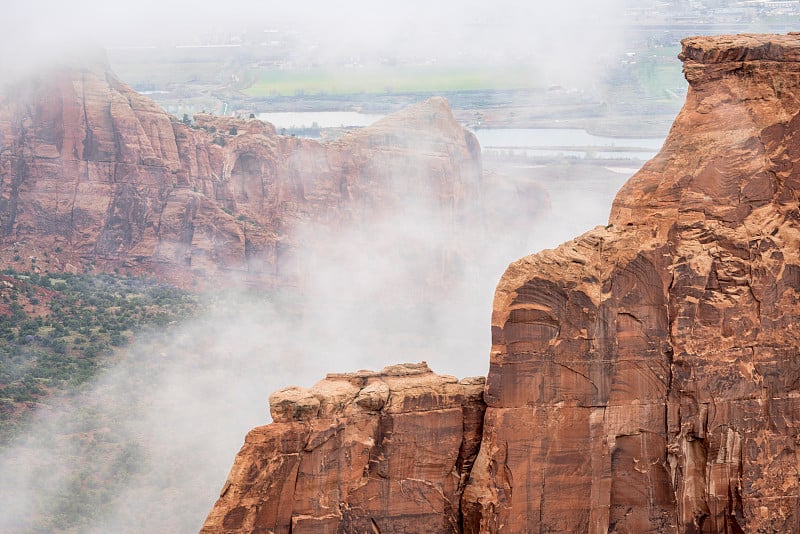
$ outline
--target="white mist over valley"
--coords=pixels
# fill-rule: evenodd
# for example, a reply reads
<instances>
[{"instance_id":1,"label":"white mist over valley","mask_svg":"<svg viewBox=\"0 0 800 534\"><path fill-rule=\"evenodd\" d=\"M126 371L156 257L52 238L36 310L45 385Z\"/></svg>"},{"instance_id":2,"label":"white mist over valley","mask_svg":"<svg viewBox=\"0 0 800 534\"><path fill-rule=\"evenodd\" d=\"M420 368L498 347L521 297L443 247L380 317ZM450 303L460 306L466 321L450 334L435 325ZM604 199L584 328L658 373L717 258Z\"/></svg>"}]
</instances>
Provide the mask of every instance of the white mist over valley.
<instances>
[{"instance_id":1,"label":"white mist over valley","mask_svg":"<svg viewBox=\"0 0 800 534\"><path fill-rule=\"evenodd\" d=\"M266 290L211 287L199 293L199 315L136 334L96 376L69 393L42 398L0 453L0 532L197 532L214 501L248 429L270 422L268 394L287 385L310 386L327 374L379 368L396 363L426 361L435 372L461 377L487 374L493 291L507 265L519 257L558 245L606 221L617 189L659 149L685 93L674 37L663 37L672 21L689 9L678 2L652 3L654 13L627 2L574 0L544 5L522 2L312 2L153 2L63 2L39 0L13 5L8 31L0 38L0 70L7 85L58 62L61 51L79 55L88 39L103 48L120 78L187 123L196 112L257 117L274 123L279 133L334 142L353 127L363 127L409 104L444 93L458 122L475 134L482 147L483 199L493 217L472 214L469 224L454 225L435 203L411 202L364 227L304 226L297 262L304 270L299 285ZM769 28L775 19L732 19L726 14L733 2L711 2L719 28ZM347 77L364 83L364 91L330 89ZM82 494L106 494L101 507L81 505ZM455 267L443 250L456 249L468 260ZM153 66L152 72L141 67L156 56L174 58ZM428 85L432 71L443 90ZM259 82L276 86L258 93Z\"/></svg>"}]
</instances>

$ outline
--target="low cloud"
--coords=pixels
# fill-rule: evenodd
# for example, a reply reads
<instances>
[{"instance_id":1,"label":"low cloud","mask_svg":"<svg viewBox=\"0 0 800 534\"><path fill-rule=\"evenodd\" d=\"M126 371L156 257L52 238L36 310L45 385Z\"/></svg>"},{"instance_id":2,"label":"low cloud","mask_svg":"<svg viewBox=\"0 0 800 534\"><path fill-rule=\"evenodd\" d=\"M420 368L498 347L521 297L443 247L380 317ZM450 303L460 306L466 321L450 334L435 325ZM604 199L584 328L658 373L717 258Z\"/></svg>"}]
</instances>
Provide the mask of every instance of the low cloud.
<instances>
[{"instance_id":1,"label":"low cloud","mask_svg":"<svg viewBox=\"0 0 800 534\"><path fill-rule=\"evenodd\" d=\"M535 68L542 81L555 83L590 82L603 66L600 57L612 57L622 48L622 35L616 25L622 14L623 0L596 2L585 0L567 0L555 3L530 3L507 0L488 2L473 0L430 3L419 0L391 4L352 0L331 3L315 0L281 3L234 0L226 3L143 0L131 4L94 0L76 3L66 3L56 0L13 1L14 5L6 15L6 29L0 37L0 67L5 73L29 69L89 40L103 46L172 45L218 34L275 29L295 32L307 42L316 45L305 52L318 60L373 54L489 64L506 63L518 65L522 62Z\"/></svg>"},{"instance_id":2,"label":"low cloud","mask_svg":"<svg viewBox=\"0 0 800 534\"><path fill-rule=\"evenodd\" d=\"M28 431L0 455L0 532L53 531L56 526L39 522L42 516L78 518L75 532L196 532L211 506L247 430L268 421L268 393L290 384L309 386L327 373L380 368L391 363L426 360L434 371L461 376L486 374L490 339L489 323L493 290L507 263L523 255L553 245L605 221L614 185L599 196L585 194L578 182L551 195L552 206L567 212L534 210L514 183L487 201L501 207L494 220L454 230L437 210L424 203L378 219L369 227L329 229L308 227L300 262L306 266L305 293L282 291L270 298L239 294L217 296L209 312L188 323L139 337L123 359L73 397L52 400L32 417ZM618 13L618 2L567 1L542 7L518 2L409 2L387 6L361 0L336 3L298 2L276 6L238 0L222 4L144 1L128 4L94 1L69 4L52 0L16 3L1 45L0 67L9 79L15 72L32 71L67 49L83 47L75 36L88 35L108 46L179 40L207 31L249 26L296 28L321 42L318 52L339 56L370 50L388 54L430 54L445 60L531 62L541 74L554 80L590 80L599 66L595 56L620 46L620 36L610 24ZM548 181L547 170L538 170L540 182Z\"/></svg>"}]
</instances>

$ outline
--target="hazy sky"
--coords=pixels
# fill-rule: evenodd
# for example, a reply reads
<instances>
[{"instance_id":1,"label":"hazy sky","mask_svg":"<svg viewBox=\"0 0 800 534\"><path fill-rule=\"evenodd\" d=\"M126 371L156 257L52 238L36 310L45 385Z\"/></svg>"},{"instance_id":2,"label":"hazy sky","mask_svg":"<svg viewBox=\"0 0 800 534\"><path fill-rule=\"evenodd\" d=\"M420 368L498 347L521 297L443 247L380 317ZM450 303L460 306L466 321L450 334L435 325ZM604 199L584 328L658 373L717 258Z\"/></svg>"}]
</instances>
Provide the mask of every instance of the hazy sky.
<instances>
[{"instance_id":1,"label":"hazy sky","mask_svg":"<svg viewBox=\"0 0 800 534\"><path fill-rule=\"evenodd\" d=\"M591 76L599 54L617 52L622 43L616 25L620 21L622 0L564 0L557 2L450 0L438 2L407 0L400 2L345 0L334 2L311 0L289 2L234 0L222 2L141 0L134 2L99 0L68 2L61 0L36 0L25 2L15 0L10 19L6 16L0 43L4 64L24 65L36 60L46 59L83 40L114 46L181 42L210 32L235 31L255 28L293 30L320 42L315 53L331 56L345 56L370 52L404 55L430 56L443 60L473 60L493 62L510 59L536 63L543 71L568 77Z\"/></svg>"},{"instance_id":2,"label":"hazy sky","mask_svg":"<svg viewBox=\"0 0 800 534\"><path fill-rule=\"evenodd\" d=\"M27 525L38 506L50 513L59 503L59 491L69 488L72 468L83 464L67 459L89 454L53 438L54 434L84 431L76 425L88 405L107 412L98 421L114 420L114 431L129 438L142 454L139 473L119 488L115 502L99 512L92 532L195 532L214 499L247 429L268 421L267 398L271 391L290 384L310 385L329 371L345 371L428 358L436 371L464 375L485 373L488 366L489 324L492 290L505 265L520 256L557 243L605 221L611 194L598 199L578 189L565 192L553 205L570 206L572 212L528 223L510 211L509 243L491 242L473 278L458 281L463 290L460 300L442 301L427 314L398 319L388 298L383 309L375 305L389 288L397 293L413 282L413 265L402 271L393 255L409 242L424 250L436 233L387 220L382 228L383 242L367 257L358 236L341 235L313 258L319 264L338 265L346 272L326 271L310 283L317 300L302 321L292 322L261 302L238 301L179 327L156 353L145 341L130 348L134 356L98 377L94 386L68 404L35 414L30 432L0 458L0 530L6 533ZM0 48L0 82L11 80L21 69L29 71L86 41L111 46L182 43L206 34L255 28L295 30L320 42L316 53L339 56L379 53L532 65L555 82L596 80L606 67L598 57L613 57L625 48L619 27L624 0L507 0L283 1L229 0L206 1L126 0L11 0L4 3ZM433 342L418 348L412 335L404 342L403 333L427 329L435 334ZM97 458L96 464L114 474L114 458ZM341 289L362 285L362 292L347 291L348 301L341 300ZM369 271L368 284L355 268L362 265Z\"/></svg>"},{"instance_id":3,"label":"hazy sky","mask_svg":"<svg viewBox=\"0 0 800 534\"><path fill-rule=\"evenodd\" d=\"M518 0L496 0L492 2L474 0L444 1L407 0L400 2L349 0L334 2L311 0L284 2L249 0L230 0L225 2L140 0L135 2L88 0L80 2L64 2L60 0L34 0L27 2L16 2L10 16L18 22L8 27L15 39L34 40L73 40L79 36L88 36L104 42L120 42L214 30L246 28L261 24L265 29L280 27L315 32L321 37L372 47L377 44L392 43L401 46L412 45L419 35L427 35L434 41L422 44L455 48L475 41L482 46L496 46L507 40L523 45L538 40L537 34L544 32L549 37L563 36L583 40L586 32L609 32L603 27L619 19L622 0L563 0L559 2L530 2ZM485 33L480 27L504 28L502 33Z\"/></svg>"}]
</instances>

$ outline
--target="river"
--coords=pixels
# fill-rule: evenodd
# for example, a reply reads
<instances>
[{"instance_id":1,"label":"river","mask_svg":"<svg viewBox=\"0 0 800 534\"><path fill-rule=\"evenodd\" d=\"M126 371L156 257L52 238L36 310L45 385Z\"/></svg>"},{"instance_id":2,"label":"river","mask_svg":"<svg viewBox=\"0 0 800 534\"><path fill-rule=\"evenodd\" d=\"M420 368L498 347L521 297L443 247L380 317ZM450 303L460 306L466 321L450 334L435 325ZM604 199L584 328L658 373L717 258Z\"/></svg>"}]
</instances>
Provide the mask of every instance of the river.
<instances>
[{"instance_id":1,"label":"river","mask_svg":"<svg viewBox=\"0 0 800 534\"><path fill-rule=\"evenodd\" d=\"M627 159L644 161L653 157L660 149L663 143L663 138L622 138L598 136L581 129L569 128L530 128L528 129L477 129L475 133L484 152L532 157L588 157L600 159Z\"/></svg>"},{"instance_id":2,"label":"river","mask_svg":"<svg viewBox=\"0 0 800 534\"><path fill-rule=\"evenodd\" d=\"M478 139L484 153L532 158L530 159L561 157L625 160L637 160L643 162L653 157L661 147L664 138L620 138L594 135L582 129L570 128L516 128L512 129L479 129L473 130ZM259 114L259 119L272 123L277 129L340 128L367 127L384 116L376 114L364 114L352 111L337 111L335 112L297 112L263 113Z\"/></svg>"}]
</instances>

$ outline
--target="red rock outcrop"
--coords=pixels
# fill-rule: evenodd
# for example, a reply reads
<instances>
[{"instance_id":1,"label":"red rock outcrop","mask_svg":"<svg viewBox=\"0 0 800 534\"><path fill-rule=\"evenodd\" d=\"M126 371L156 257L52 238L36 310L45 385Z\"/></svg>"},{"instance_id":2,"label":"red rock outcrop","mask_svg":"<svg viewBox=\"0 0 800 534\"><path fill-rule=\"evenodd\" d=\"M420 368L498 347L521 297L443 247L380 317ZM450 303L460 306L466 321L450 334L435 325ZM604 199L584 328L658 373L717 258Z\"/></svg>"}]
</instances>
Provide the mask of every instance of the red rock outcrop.
<instances>
[{"instance_id":1,"label":"red rock outcrop","mask_svg":"<svg viewBox=\"0 0 800 534\"><path fill-rule=\"evenodd\" d=\"M365 371L350 374L330 375L309 389L288 387L269 397L273 423L250 431L218 499L201 531L205 534L237 532L312 533L361 532L412 532L451 533L460 531L459 500L479 445L483 418L483 378L461 380L432 373L424 363L391 366L378 373Z\"/></svg>"},{"instance_id":2,"label":"red rock outcrop","mask_svg":"<svg viewBox=\"0 0 800 534\"><path fill-rule=\"evenodd\" d=\"M294 252L301 240L296 230L297 224L322 222L329 226L369 223L377 212L384 216L412 202L426 202L447 212L456 222L467 205L474 207L481 175L479 146L473 135L457 125L444 98L434 98L392 115L369 127L328 143L277 135L272 126L258 121L198 115L192 127L176 120L116 78L102 61L75 61L67 66L50 69L46 74L8 86L0 98L0 233L4 250L1 263L9 265L13 256L37 257L36 269L94 268L123 268L132 272L153 274L186 285L194 279L256 280L273 282L299 276Z\"/></svg>"},{"instance_id":3,"label":"red rock outcrop","mask_svg":"<svg viewBox=\"0 0 800 534\"><path fill-rule=\"evenodd\" d=\"M608 227L596 229L554 250L523 258L510 266L497 288L492 321L493 345L486 391L487 410L481 450L463 499L464 532L797 532L800 528L800 373L798 369L800 298L800 169L800 35L772 36L745 35L684 39L682 57L690 91L661 152L622 188L614 203Z\"/></svg>"},{"instance_id":4,"label":"red rock outcrop","mask_svg":"<svg viewBox=\"0 0 800 534\"><path fill-rule=\"evenodd\" d=\"M207 525L206 532L262 532L274 527L278 512L286 514L278 531L288 532L290 509L299 521L335 510L331 525L310 527L314 532L370 532L370 523L346 523L342 496L358 480L377 484L358 509L375 522L373 532L542 533L546 532L691 533L800 532L800 189L800 34L701 37L684 40L682 59L690 86L685 106L677 118L661 152L622 188L614 203L609 223L558 247L513 262L500 280L494 299L490 369L484 392L486 407L480 447L461 498L459 525L450 507L440 507L414 524L394 522L386 488L412 479L421 487L451 488L466 471L450 469L456 445L458 422L447 423L451 437L427 441L430 433L443 427L417 418L387 443L426 443L418 456L384 447L379 460L396 469L357 472L374 442L354 437L362 426L353 419L339 431L325 408L334 396L287 390L272 400L277 423L251 433ZM310 460L309 443L317 443L316 425L337 437L326 442L329 460ZM346 398L355 400L340 412L347 415L366 390L362 382L351 387ZM321 503L306 501L310 490L292 489L302 481L303 488L315 487ZM406 403L405 418L429 415L428 405L419 413ZM270 523L256 524L260 511L270 507ZM428 507L435 499L409 499ZM432 462L444 468L423 472ZM456 491L446 494L451 508Z\"/></svg>"}]
</instances>

